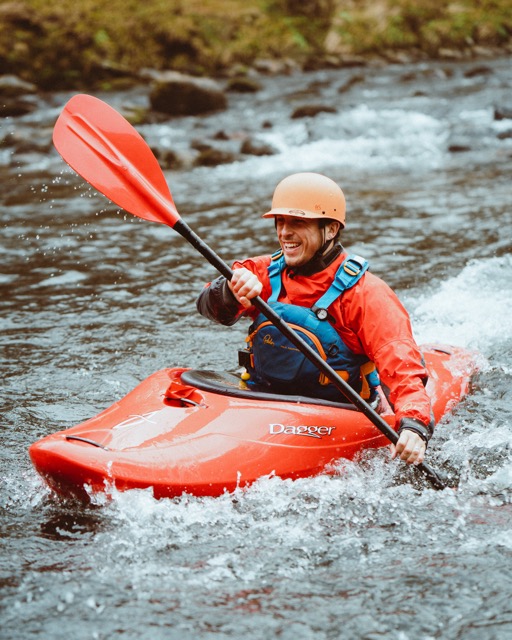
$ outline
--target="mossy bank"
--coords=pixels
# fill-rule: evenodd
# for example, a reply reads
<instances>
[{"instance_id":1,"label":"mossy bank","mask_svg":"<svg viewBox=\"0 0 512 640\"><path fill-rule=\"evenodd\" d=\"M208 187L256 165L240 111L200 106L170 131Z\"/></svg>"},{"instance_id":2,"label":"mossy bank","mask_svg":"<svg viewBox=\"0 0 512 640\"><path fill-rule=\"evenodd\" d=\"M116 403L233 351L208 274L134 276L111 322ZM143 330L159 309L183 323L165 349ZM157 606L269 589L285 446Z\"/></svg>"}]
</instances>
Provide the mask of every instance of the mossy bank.
<instances>
[{"instance_id":1,"label":"mossy bank","mask_svg":"<svg viewBox=\"0 0 512 640\"><path fill-rule=\"evenodd\" d=\"M436 0L253 0L102 0L61 0L57 5L43 0L13 0L0 2L0 74L14 74L46 90L109 87L136 80L143 69L171 69L197 75L221 76L230 73L244 74L251 68L282 69L285 64L305 69L380 61L411 61L425 59L465 59L512 53L512 5L509 0L459 0L455 3Z\"/></svg>"}]
</instances>

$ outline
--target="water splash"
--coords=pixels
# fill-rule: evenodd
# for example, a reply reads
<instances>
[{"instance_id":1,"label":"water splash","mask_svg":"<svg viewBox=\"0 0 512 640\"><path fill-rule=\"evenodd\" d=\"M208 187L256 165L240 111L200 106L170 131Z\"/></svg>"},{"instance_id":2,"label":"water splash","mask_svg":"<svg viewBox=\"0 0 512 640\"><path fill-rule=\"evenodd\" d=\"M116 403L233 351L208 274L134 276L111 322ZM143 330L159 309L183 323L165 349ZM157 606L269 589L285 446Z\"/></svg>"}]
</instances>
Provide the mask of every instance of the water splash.
<instances>
[{"instance_id":1,"label":"water splash","mask_svg":"<svg viewBox=\"0 0 512 640\"><path fill-rule=\"evenodd\" d=\"M443 342L478 349L484 352L493 344L509 344L512 339L512 316L510 312L512 305L512 256L506 255L502 257L474 260L467 264L457 276L441 283L436 290L408 299L408 304L411 308L417 337L420 342Z\"/></svg>"}]
</instances>

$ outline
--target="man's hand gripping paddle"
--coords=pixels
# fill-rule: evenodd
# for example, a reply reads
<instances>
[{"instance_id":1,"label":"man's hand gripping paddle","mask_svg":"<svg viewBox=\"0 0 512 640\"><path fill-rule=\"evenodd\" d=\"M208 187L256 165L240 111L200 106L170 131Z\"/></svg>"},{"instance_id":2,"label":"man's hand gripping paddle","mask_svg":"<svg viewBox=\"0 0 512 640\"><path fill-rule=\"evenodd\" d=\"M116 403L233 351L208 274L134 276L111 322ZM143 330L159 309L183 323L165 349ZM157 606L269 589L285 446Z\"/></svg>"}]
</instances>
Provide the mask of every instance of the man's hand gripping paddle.
<instances>
[{"instance_id":1,"label":"man's hand gripping paddle","mask_svg":"<svg viewBox=\"0 0 512 640\"><path fill-rule=\"evenodd\" d=\"M109 199L123 209L138 217L170 226L182 236L198 251L225 277L230 280L232 276L231 268L180 218L165 178L156 158L146 142L128 121L114 109L99 99L86 95L75 95L65 106L55 125L53 139L55 146L63 158L78 174ZM398 435L379 414L374 411L319 355L258 296L252 299L252 304L269 320L395 445L398 440ZM417 465L435 489L443 489L448 486L426 462Z\"/></svg>"}]
</instances>

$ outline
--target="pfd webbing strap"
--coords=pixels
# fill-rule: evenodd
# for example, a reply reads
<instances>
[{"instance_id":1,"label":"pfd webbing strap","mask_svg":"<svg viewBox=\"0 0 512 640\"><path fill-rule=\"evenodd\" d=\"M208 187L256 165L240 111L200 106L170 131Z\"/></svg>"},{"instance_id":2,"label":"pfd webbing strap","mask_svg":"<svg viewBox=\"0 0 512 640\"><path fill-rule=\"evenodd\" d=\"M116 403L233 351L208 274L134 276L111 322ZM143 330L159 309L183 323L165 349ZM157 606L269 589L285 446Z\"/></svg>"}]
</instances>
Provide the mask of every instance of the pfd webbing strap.
<instances>
[{"instance_id":1,"label":"pfd webbing strap","mask_svg":"<svg viewBox=\"0 0 512 640\"><path fill-rule=\"evenodd\" d=\"M346 258L337 271L333 282L329 288L321 298L315 304L313 309L326 309L345 291L355 285L364 274L369 266L369 262L360 256L355 255Z\"/></svg>"}]
</instances>

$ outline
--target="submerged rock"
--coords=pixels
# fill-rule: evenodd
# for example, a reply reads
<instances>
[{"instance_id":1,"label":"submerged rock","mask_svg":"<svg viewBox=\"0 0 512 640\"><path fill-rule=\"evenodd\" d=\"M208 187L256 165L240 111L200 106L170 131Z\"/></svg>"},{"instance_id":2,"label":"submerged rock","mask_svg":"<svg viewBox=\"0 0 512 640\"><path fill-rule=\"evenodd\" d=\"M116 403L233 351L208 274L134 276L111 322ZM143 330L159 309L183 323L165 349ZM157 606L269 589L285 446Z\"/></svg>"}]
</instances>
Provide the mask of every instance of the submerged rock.
<instances>
[{"instance_id":1,"label":"submerged rock","mask_svg":"<svg viewBox=\"0 0 512 640\"><path fill-rule=\"evenodd\" d=\"M216 82L207 78L199 78L176 72L169 71L162 73L153 73L153 85L150 96L151 109L174 116L197 115L227 109L227 96Z\"/></svg>"},{"instance_id":2,"label":"submerged rock","mask_svg":"<svg viewBox=\"0 0 512 640\"><path fill-rule=\"evenodd\" d=\"M195 166L206 166L210 167L219 165L220 164L228 164L234 162L236 158L235 154L228 151L226 151L206 145L200 150L195 162Z\"/></svg>"},{"instance_id":3,"label":"submerged rock","mask_svg":"<svg viewBox=\"0 0 512 640\"><path fill-rule=\"evenodd\" d=\"M335 108L327 105L305 105L295 109L292 114L290 118L294 119L310 117L314 117L320 113L324 112L329 113L336 113L337 111Z\"/></svg>"},{"instance_id":4,"label":"submerged rock","mask_svg":"<svg viewBox=\"0 0 512 640\"><path fill-rule=\"evenodd\" d=\"M226 86L226 90L241 93L256 93L262 89L262 85L257 81L251 78L237 76L228 80Z\"/></svg>"},{"instance_id":5,"label":"submerged rock","mask_svg":"<svg viewBox=\"0 0 512 640\"><path fill-rule=\"evenodd\" d=\"M16 117L25 115L35 110L38 105L35 96L37 92L36 86L14 75L2 75L0 78L0 117Z\"/></svg>"},{"instance_id":6,"label":"submerged rock","mask_svg":"<svg viewBox=\"0 0 512 640\"><path fill-rule=\"evenodd\" d=\"M261 142L256 141L248 137L242 144L240 150L242 154L247 155L263 156L266 155L274 155L278 152L274 147L269 144Z\"/></svg>"},{"instance_id":7,"label":"submerged rock","mask_svg":"<svg viewBox=\"0 0 512 640\"><path fill-rule=\"evenodd\" d=\"M38 106L36 102L27 98L20 97L22 98L0 98L0 117L19 117L33 112Z\"/></svg>"},{"instance_id":8,"label":"submerged rock","mask_svg":"<svg viewBox=\"0 0 512 640\"><path fill-rule=\"evenodd\" d=\"M512 107L506 106L498 106L500 107L495 107L494 112L494 120L512 119Z\"/></svg>"},{"instance_id":9,"label":"submerged rock","mask_svg":"<svg viewBox=\"0 0 512 640\"><path fill-rule=\"evenodd\" d=\"M3 98L7 97L10 98L15 98L29 94L33 94L37 93L37 89L35 85L25 81L14 75L0 75L0 96Z\"/></svg>"}]
</instances>

